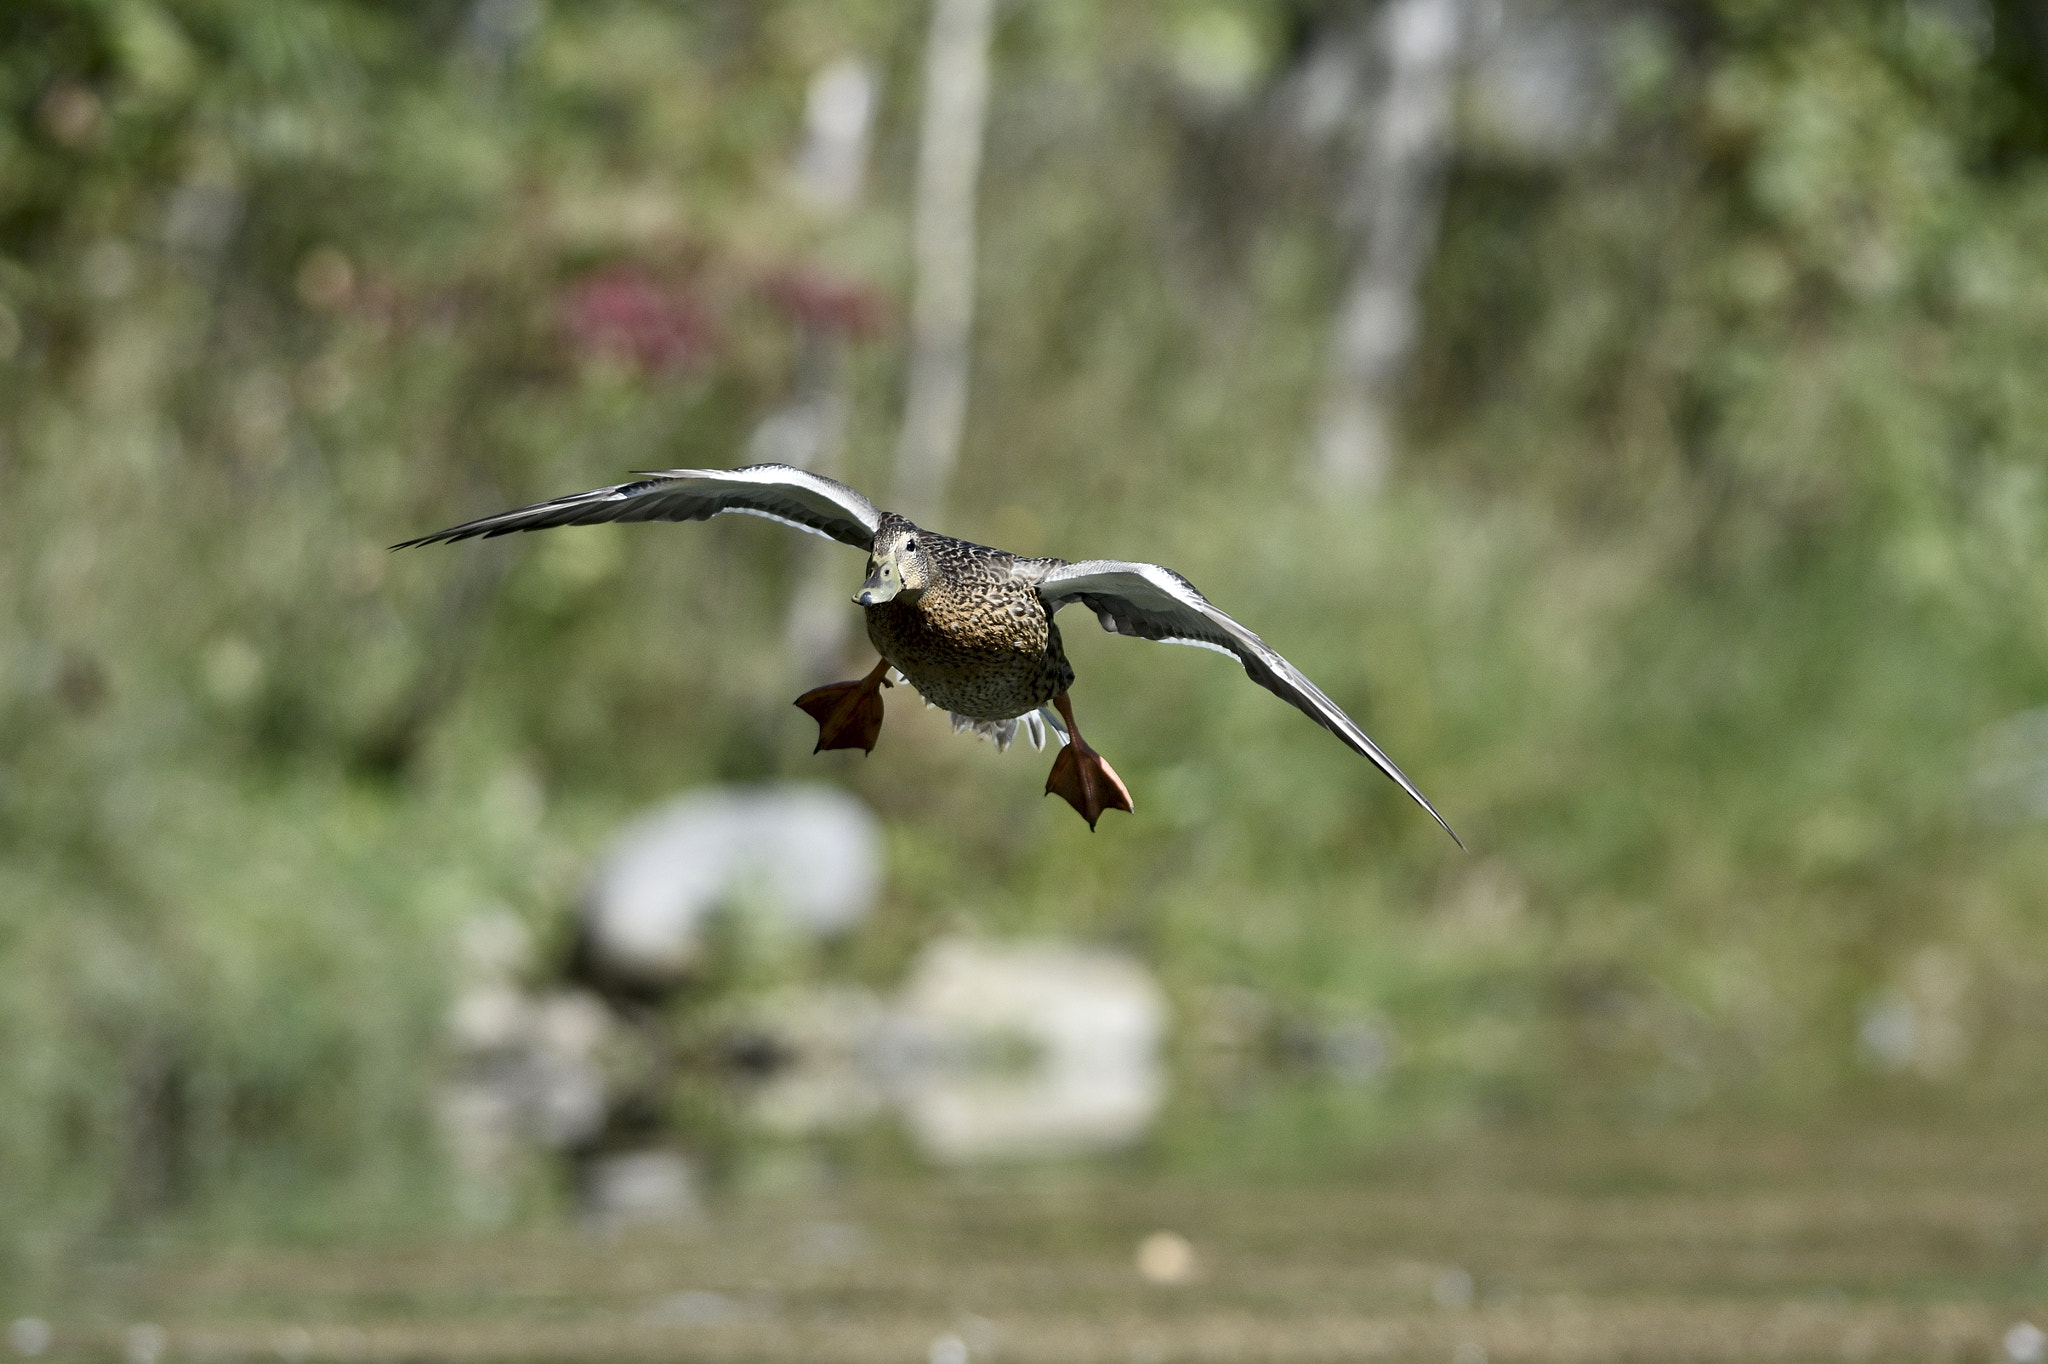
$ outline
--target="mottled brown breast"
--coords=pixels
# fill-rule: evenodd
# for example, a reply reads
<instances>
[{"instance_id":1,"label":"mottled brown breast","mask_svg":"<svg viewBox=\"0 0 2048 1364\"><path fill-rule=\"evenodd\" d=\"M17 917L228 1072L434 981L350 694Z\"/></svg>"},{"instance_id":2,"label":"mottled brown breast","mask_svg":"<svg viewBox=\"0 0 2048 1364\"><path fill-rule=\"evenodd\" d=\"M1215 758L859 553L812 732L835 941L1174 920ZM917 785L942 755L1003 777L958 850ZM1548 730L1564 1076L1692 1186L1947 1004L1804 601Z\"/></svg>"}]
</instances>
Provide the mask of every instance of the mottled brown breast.
<instances>
[{"instance_id":1,"label":"mottled brown breast","mask_svg":"<svg viewBox=\"0 0 2048 1364\"><path fill-rule=\"evenodd\" d=\"M973 719L1001 721L1035 710L1073 680L1057 634L1031 581L1012 572L1010 556L958 541L929 548L941 576L913 601L893 600L867 609L868 632L873 645L933 704Z\"/></svg>"}]
</instances>

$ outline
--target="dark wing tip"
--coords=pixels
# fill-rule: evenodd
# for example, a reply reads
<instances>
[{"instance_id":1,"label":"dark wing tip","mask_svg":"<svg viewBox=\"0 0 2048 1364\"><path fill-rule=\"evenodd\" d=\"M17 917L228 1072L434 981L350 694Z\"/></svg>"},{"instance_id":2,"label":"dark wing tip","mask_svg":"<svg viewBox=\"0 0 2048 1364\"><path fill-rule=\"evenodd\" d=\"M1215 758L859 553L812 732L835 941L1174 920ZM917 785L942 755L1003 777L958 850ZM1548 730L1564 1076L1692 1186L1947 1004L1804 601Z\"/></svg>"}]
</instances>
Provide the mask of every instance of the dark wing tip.
<instances>
[{"instance_id":1,"label":"dark wing tip","mask_svg":"<svg viewBox=\"0 0 2048 1364\"><path fill-rule=\"evenodd\" d=\"M1462 853L1470 851L1456 831L1419 788L1377 745L1367 737L1365 754L1395 785L1434 820L1453 841ZM1363 736L1362 729L1357 732Z\"/></svg>"},{"instance_id":2,"label":"dark wing tip","mask_svg":"<svg viewBox=\"0 0 2048 1364\"><path fill-rule=\"evenodd\" d=\"M453 543L478 538L493 538L526 530L549 528L545 525L533 526L518 524L491 524L501 518L491 517L480 523L465 523L392 545L388 549L395 551L443 543Z\"/></svg>"},{"instance_id":3,"label":"dark wing tip","mask_svg":"<svg viewBox=\"0 0 2048 1364\"><path fill-rule=\"evenodd\" d=\"M1364 753L1388 778L1428 814L1452 839L1462 853L1470 851L1455 830L1407 775L1368 738L1369 749Z\"/></svg>"},{"instance_id":4,"label":"dark wing tip","mask_svg":"<svg viewBox=\"0 0 2048 1364\"><path fill-rule=\"evenodd\" d=\"M504 532L470 529L464 525L445 529L388 546L391 552L440 543L453 543L460 540Z\"/></svg>"}]
</instances>

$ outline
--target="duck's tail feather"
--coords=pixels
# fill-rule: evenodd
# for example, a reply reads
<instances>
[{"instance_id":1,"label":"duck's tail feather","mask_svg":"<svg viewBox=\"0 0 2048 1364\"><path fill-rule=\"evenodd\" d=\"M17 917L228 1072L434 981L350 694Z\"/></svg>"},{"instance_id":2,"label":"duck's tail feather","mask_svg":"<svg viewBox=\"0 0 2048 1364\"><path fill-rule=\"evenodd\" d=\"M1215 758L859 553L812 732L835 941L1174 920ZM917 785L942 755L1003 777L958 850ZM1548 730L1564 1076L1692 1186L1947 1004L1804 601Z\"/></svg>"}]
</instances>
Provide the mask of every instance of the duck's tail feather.
<instances>
[{"instance_id":1,"label":"duck's tail feather","mask_svg":"<svg viewBox=\"0 0 2048 1364\"><path fill-rule=\"evenodd\" d=\"M1004 751L1015 742L1021 730L1035 751L1044 751L1049 732L1061 746L1067 742L1064 725L1046 706L1022 715L998 721L981 720L949 712L954 732L969 732L995 743L1000 751Z\"/></svg>"}]
</instances>

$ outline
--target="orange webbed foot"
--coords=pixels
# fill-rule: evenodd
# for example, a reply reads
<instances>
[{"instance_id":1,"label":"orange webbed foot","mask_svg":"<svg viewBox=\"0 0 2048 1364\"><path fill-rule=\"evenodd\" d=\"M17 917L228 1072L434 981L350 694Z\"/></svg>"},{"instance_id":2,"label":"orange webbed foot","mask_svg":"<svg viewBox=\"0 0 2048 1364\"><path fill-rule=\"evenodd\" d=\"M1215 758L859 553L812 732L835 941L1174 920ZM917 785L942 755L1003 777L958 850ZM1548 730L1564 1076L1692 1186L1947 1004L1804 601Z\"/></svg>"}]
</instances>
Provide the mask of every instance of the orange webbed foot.
<instances>
[{"instance_id":1,"label":"orange webbed foot","mask_svg":"<svg viewBox=\"0 0 2048 1364\"><path fill-rule=\"evenodd\" d=\"M813 753L827 750L857 748L870 753L878 739L885 713L879 689L890 684L885 677L890 665L885 659L863 680L828 684L804 693L793 703L818 721L819 737Z\"/></svg>"},{"instance_id":2,"label":"orange webbed foot","mask_svg":"<svg viewBox=\"0 0 2048 1364\"><path fill-rule=\"evenodd\" d=\"M1068 695L1064 691L1053 699L1067 725L1069 742L1060 752L1047 779L1046 792L1059 794L1086 820L1093 832L1102 813L1111 809L1133 812L1133 803L1127 788L1110 765L1083 740L1074 722Z\"/></svg>"},{"instance_id":3,"label":"orange webbed foot","mask_svg":"<svg viewBox=\"0 0 2048 1364\"><path fill-rule=\"evenodd\" d=\"M1071 744L1061 750L1049 775L1046 788L1048 794L1057 793L1079 812L1093 831L1102 813L1112 809L1132 812L1133 804L1128 791L1112 767L1094 750Z\"/></svg>"}]
</instances>

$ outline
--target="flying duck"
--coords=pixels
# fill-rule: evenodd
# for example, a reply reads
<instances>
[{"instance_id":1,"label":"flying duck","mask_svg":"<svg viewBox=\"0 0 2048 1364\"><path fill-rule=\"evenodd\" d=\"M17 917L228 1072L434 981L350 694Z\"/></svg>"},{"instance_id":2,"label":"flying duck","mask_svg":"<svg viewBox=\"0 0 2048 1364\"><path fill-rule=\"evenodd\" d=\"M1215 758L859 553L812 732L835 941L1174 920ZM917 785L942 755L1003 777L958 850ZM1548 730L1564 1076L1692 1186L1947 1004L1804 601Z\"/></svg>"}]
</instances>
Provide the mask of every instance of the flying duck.
<instances>
[{"instance_id":1,"label":"flying duck","mask_svg":"<svg viewBox=\"0 0 2048 1364\"><path fill-rule=\"evenodd\" d=\"M1210 648L1236 657L1251 679L1299 709L1376 765L1463 846L1442 816L1360 727L1286 659L1209 601L1183 576L1160 565L1104 559L1075 562L1014 554L925 530L834 480L791 465L759 464L731 470L670 470L474 520L402 543L396 549L568 525L652 521L698 521L729 512L764 517L868 552L867 578L855 596L881 660L863 679L815 687L794 702L819 723L817 750L874 747L885 715L881 692L899 674L928 702L951 712L955 729L972 729L1007 748L1021 729L1042 750L1049 728L1062 743L1045 790L1063 796L1093 828L1105 810L1133 810L1129 791L1110 765L1083 740L1067 693L1075 677L1053 617L1077 600L1094 613L1107 632Z\"/></svg>"}]
</instances>

